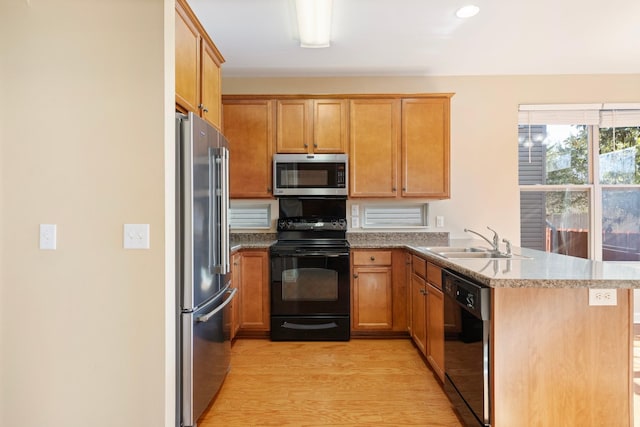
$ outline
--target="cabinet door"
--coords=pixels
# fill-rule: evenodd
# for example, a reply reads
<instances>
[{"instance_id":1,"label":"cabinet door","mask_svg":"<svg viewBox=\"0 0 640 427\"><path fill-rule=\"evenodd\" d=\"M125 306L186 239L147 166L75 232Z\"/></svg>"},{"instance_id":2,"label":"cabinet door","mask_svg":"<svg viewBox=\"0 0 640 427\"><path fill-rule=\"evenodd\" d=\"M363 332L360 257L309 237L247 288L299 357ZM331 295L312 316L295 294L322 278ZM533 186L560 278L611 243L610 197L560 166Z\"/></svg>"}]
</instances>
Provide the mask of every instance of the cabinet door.
<instances>
[{"instance_id":1,"label":"cabinet door","mask_svg":"<svg viewBox=\"0 0 640 427\"><path fill-rule=\"evenodd\" d=\"M301 100L277 100L277 128L276 133L277 137L276 150L279 153L311 153L312 127L311 100L299 99Z\"/></svg>"},{"instance_id":2,"label":"cabinet door","mask_svg":"<svg viewBox=\"0 0 640 427\"><path fill-rule=\"evenodd\" d=\"M404 269L404 278L406 285L406 309L407 329L411 337L412 335L412 323L413 321L412 316L413 304L412 306L413 299L412 286L411 282L412 276L412 266L411 261L413 255L408 251L404 251L404 260L405 264Z\"/></svg>"},{"instance_id":3,"label":"cabinet door","mask_svg":"<svg viewBox=\"0 0 640 427\"><path fill-rule=\"evenodd\" d=\"M268 331L270 327L270 307L269 276L268 255L267 251L261 250L242 251L241 269L241 282L240 329L244 330L259 331Z\"/></svg>"},{"instance_id":4,"label":"cabinet door","mask_svg":"<svg viewBox=\"0 0 640 427\"><path fill-rule=\"evenodd\" d=\"M213 47L202 39L201 86L201 107L200 111L201 117L219 129L221 125L221 92L220 63Z\"/></svg>"},{"instance_id":5,"label":"cabinet door","mask_svg":"<svg viewBox=\"0 0 640 427\"><path fill-rule=\"evenodd\" d=\"M241 254L239 253L232 254L231 271L232 276L231 281L231 287L238 290L234 299L232 302L232 307L231 311L232 315L231 328L231 340L233 340L237 334L240 326L240 317L241 295Z\"/></svg>"},{"instance_id":6,"label":"cabinet door","mask_svg":"<svg viewBox=\"0 0 640 427\"><path fill-rule=\"evenodd\" d=\"M175 73L176 95L176 102L188 111L198 112L198 108L200 92L200 35L196 26L192 21L183 7L176 1L175 28Z\"/></svg>"},{"instance_id":7,"label":"cabinet door","mask_svg":"<svg viewBox=\"0 0 640 427\"><path fill-rule=\"evenodd\" d=\"M427 287L427 336L427 359L441 381L444 381L444 300L443 292L430 284Z\"/></svg>"},{"instance_id":8,"label":"cabinet door","mask_svg":"<svg viewBox=\"0 0 640 427\"><path fill-rule=\"evenodd\" d=\"M352 293L352 302L353 306L352 313L352 328L355 330L387 330L392 328L392 272L391 267L370 267L366 266L354 268L354 273Z\"/></svg>"},{"instance_id":9,"label":"cabinet door","mask_svg":"<svg viewBox=\"0 0 640 427\"><path fill-rule=\"evenodd\" d=\"M425 293L426 292L424 279L421 278L415 274L412 274L411 282L412 302L411 324L412 324L411 334L414 342L421 352L426 355L427 344L426 341L426 323L425 312L426 308Z\"/></svg>"},{"instance_id":10,"label":"cabinet door","mask_svg":"<svg viewBox=\"0 0 640 427\"><path fill-rule=\"evenodd\" d=\"M449 98L415 98L402 100L402 197L410 197L449 198Z\"/></svg>"},{"instance_id":11,"label":"cabinet door","mask_svg":"<svg viewBox=\"0 0 640 427\"><path fill-rule=\"evenodd\" d=\"M313 100L313 144L310 148L313 153L345 153L348 135L348 104L346 100L334 99L329 99L323 100Z\"/></svg>"},{"instance_id":12,"label":"cabinet door","mask_svg":"<svg viewBox=\"0 0 640 427\"><path fill-rule=\"evenodd\" d=\"M272 191L273 118L272 109L272 101L264 100L224 100L223 105L223 132L230 143L230 198L272 198Z\"/></svg>"},{"instance_id":13,"label":"cabinet door","mask_svg":"<svg viewBox=\"0 0 640 427\"><path fill-rule=\"evenodd\" d=\"M350 138L349 154L350 168L350 197L397 197L397 175L398 149L400 134L399 124L400 120L400 101L392 99L350 100L349 110L350 114L349 132Z\"/></svg>"}]
</instances>

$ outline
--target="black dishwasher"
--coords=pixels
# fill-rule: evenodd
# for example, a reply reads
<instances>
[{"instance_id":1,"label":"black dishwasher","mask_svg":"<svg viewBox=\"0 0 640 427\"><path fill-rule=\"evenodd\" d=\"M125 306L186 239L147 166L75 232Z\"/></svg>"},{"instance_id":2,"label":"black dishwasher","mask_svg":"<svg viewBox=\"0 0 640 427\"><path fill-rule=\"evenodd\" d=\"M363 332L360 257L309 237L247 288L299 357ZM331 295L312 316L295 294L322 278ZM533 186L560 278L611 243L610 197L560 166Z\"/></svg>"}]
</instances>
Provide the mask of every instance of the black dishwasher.
<instances>
[{"instance_id":1,"label":"black dishwasher","mask_svg":"<svg viewBox=\"0 0 640 427\"><path fill-rule=\"evenodd\" d=\"M445 319L456 319L453 327L449 328L445 334L445 391L460 416L468 426L490 426L490 350L489 346L490 332L490 289L449 270L442 270Z\"/></svg>"}]
</instances>

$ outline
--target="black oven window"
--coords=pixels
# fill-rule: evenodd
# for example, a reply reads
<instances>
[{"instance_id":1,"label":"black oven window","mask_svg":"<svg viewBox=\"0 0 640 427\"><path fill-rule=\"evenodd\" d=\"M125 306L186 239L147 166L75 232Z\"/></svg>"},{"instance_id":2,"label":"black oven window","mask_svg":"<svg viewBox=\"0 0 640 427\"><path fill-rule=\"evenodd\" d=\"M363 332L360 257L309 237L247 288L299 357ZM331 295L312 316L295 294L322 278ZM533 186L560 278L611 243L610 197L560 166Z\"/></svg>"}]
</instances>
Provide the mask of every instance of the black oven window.
<instances>
[{"instance_id":1,"label":"black oven window","mask_svg":"<svg viewBox=\"0 0 640 427\"><path fill-rule=\"evenodd\" d=\"M336 301L338 298L338 273L332 270L317 268L299 268L295 269L284 270L282 274L282 301Z\"/></svg>"}]
</instances>

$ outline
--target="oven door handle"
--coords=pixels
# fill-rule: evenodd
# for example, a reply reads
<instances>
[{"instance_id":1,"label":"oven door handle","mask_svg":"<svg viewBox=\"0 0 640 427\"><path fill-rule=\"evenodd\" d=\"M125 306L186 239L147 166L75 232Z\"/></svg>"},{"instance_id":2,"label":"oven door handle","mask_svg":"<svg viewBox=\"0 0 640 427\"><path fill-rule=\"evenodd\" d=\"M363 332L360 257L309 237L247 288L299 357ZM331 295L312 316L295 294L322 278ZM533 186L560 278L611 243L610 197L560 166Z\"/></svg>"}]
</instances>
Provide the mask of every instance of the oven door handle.
<instances>
[{"instance_id":1,"label":"oven door handle","mask_svg":"<svg viewBox=\"0 0 640 427\"><path fill-rule=\"evenodd\" d=\"M336 328L339 326L334 322L326 323L309 325L293 323L284 321L281 326L282 327L287 329L302 330L319 330Z\"/></svg>"}]
</instances>

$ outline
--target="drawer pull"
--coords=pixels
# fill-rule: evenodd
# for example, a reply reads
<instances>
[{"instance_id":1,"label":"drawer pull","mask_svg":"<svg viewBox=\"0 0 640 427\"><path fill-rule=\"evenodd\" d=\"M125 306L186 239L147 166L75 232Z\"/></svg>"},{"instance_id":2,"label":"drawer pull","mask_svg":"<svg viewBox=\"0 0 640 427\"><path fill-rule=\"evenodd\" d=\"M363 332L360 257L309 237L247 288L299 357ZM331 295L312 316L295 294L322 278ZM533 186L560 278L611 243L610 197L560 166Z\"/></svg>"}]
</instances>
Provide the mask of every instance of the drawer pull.
<instances>
[{"instance_id":1,"label":"drawer pull","mask_svg":"<svg viewBox=\"0 0 640 427\"><path fill-rule=\"evenodd\" d=\"M375 257L373 256L371 256L370 259L371 261L375 261Z\"/></svg>"}]
</instances>

